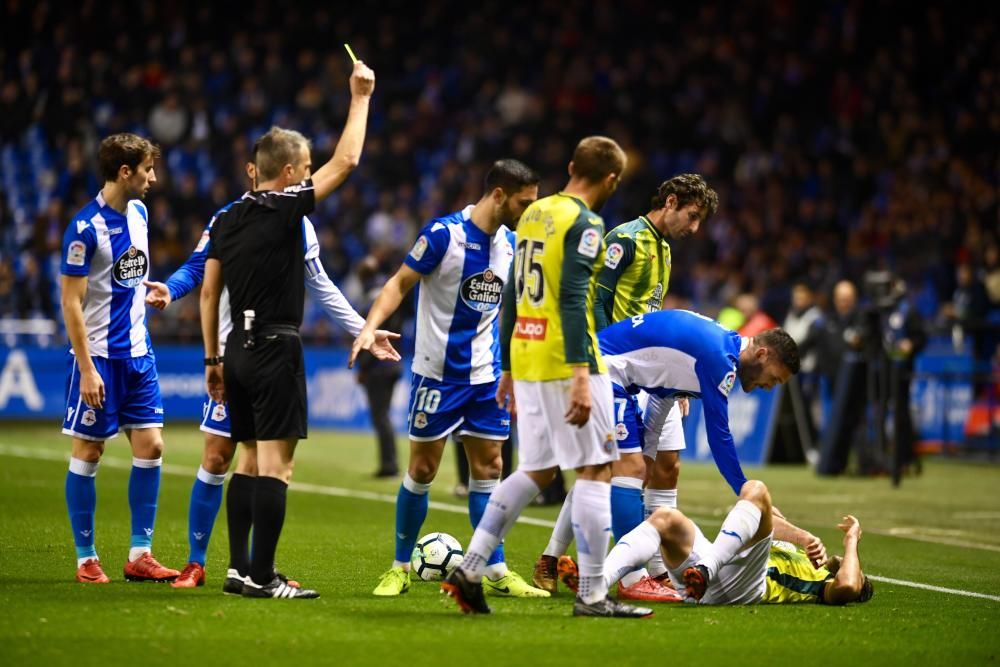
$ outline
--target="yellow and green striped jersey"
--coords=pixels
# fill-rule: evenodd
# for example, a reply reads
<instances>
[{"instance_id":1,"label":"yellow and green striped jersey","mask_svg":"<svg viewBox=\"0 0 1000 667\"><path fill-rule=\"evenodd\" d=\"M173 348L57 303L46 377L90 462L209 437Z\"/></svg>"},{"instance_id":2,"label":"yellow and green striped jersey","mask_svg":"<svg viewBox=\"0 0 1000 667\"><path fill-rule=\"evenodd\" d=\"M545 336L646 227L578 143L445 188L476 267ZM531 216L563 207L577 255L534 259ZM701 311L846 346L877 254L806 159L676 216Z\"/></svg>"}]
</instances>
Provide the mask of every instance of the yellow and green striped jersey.
<instances>
[{"instance_id":1,"label":"yellow and green striped jersey","mask_svg":"<svg viewBox=\"0 0 1000 667\"><path fill-rule=\"evenodd\" d=\"M835 576L825 568L815 569L805 553L793 545L785 542L775 541L772 545L769 553L766 587L762 602L775 604L779 603L822 602L824 586Z\"/></svg>"},{"instance_id":2,"label":"yellow and green striped jersey","mask_svg":"<svg viewBox=\"0 0 1000 667\"><path fill-rule=\"evenodd\" d=\"M542 381L570 378L573 366L588 365L592 373L606 373L606 368L599 354L593 311L596 283L594 276L603 261L603 220L578 198L563 192L537 200L525 211L518 224L514 265L505 303L503 364L517 380ZM512 312L510 296L516 306L516 313Z\"/></svg>"},{"instance_id":3,"label":"yellow and green striped jersey","mask_svg":"<svg viewBox=\"0 0 1000 667\"><path fill-rule=\"evenodd\" d=\"M671 263L670 247L667 240L645 215L625 223L608 232L605 238L607 246L604 265L599 274L597 304L595 313L598 331L615 322L636 316L660 310L669 282Z\"/></svg>"}]
</instances>

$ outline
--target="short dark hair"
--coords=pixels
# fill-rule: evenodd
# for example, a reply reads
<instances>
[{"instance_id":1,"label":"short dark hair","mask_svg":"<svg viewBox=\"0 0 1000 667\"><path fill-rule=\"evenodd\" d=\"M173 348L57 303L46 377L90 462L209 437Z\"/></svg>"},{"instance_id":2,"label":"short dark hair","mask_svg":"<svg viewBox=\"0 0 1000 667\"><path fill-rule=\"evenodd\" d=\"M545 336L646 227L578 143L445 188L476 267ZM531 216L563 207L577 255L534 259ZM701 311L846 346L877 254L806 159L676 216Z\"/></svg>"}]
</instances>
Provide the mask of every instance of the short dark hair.
<instances>
[{"instance_id":1,"label":"short dark hair","mask_svg":"<svg viewBox=\"0 0 1000 667\"><path fill-rule=\"evenodd\" d=\"M107 137L101 141L98 151L98 164L101 175L105 182L116 182L120 168L123 164L134 170L137 169L138 165L149 157L160 158L160 149L149 140L132 133L119 133Z\"/></svg>"},{"instance_id":2,"label":"short dark hair","mask_svg":"<svg viewBox=\"0 0 1000 667\"><path fill-rule=\"evenodd\" d=\"M771 349L783 364L793 375L799 372L801 363L797 344L794 340L784 329L774 328L758 334L753 338L757 345Z\"/></svg>"},{"instance_id":3,"label":"short dark hair","mask_svg":"<svg viewBox=\"0 0 1000 667\"><path fill-rule=\"evenodd\" d=\"M279 176L285 165L296 164L299 159L302 148L309 149L311 144L300 132L274 126L255 142L253 156L259 181L268 181Z\"/></svg>"},{"instance_id":4,"label":"short dark hair","mask_svg":"<svg viewBox=\"0 0 1000 667\"><path fill-rule=\"evenodd\" d=\"M868 602L874 596L874 586L868 575L864 575L862 585L857 602L862 603Z\"/></svg>"},{"instance_id":5,"label":"short dark hair","mask_svg":"<svg viewBox=\"0 0 1000 667\"><path fill-rule=\"evenodd\" d=\"M679 174L664 182L659 186L651 201L651 209L656 210L664 207L667 199L672 193L677 199L677 208L681 209L693 203L697 205L699 209L704 209L706 219L714 215L718 208L719 201L717 193L709 187L703 177L697 174Z\"/></svg>"},{"instance_id":6,"label":"short dark hair","mask_svg":"<svg viewBox=\"0 0 1000 667\"><path fill-rule=\"evenodd\" d=\"M539 175L524 163L514 159L503 159L495 161L485 176L484 182L485 192L489 193L499 186L505 194L510 195L515 193L527 186L538 185L540 181Z\"/></svg>"},{"instance_id":7,"label":"short dark hair","mask_svg":"<svg viewBox=\"0 0 1000 667\"><path fill-rule=\"evenodd\" d=\"M619 144L610 138L602 136L591 136L583 139L578 143L572 158L572 175L592 183L598 183L612 173L621 176L626 164L626 154Z\"/></svg>"}]
</instances>

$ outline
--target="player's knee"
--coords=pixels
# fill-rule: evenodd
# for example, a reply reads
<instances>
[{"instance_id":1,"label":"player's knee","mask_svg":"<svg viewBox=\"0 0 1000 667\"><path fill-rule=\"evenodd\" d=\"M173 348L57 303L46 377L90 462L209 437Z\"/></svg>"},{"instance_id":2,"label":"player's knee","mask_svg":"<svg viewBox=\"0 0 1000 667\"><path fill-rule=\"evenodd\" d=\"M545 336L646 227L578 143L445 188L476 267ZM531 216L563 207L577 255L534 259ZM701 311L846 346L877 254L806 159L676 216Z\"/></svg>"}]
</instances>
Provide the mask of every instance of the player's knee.
<instances>
[{"instance_id":1,"label":"player's knee","mask_svg":"<svg viewBox=\"0 0 1000 667\"><path fill-rule=\"evenodd\" d=\"M502 456L499 453L474 461L470 459L470 473L472 478L481 480L494 479L499 479L502 473Z\"/></svg>"},{"instance_id":2,"label":"player's knee","mask_svg":"<svg viewBox=\"0 0 1000 667\"><path fill-rule=\"evenodd\" d=\"M437 471L439 466L439 462L429 457L412 457L409 465L408 472L411 478L418 483L427 484L432 482L436 476Z\"/></svg>"},{"instance_id":3,"label":"player's knee","mask_svg":"<svg viewBox=\"0 0 1000 667\"><path fill-rule=\"evenodd\" d=\"M675 532L679 524L684 518L682 514L676 509L667 507L660 507L655 510L646 521L655 527L662 538L667 538Z\"/></svg>"},{"instance_id":4,"label":"player's knee","mask_svg":"<svg viewBox=\"0 0 1000 667\"><path fill-rule=\"evenodd\" d=\"M225 474L228 470L234 454L234 445L227 439L216 436L211 439L206 439L205 448L203 455L202 464L206 471L213 474Z\"/></svg>"},{"instance_id":5,"label":"player's knee","mask_svg":"<svg viewBox=\"0 0 1000 667\"><path fill-rule=\"evenodd\" d=\"M679 479L680 465L680 459L677 452L660 452L655 460L652 480L655 484L656 488L676 488Z\"/></svg>"},{"instance_id":6,"label":"player's knee","mask_svg":"<svg viewBox=\"0 0 1000 667\"><path fill-rule=\"evenodd\" d=\"M768 489L762 481L756 480L749 480L741 486L740 499L749 501L755 504L762 510L769 510L771 506L771 500Z\"/></svg>"}]
</instances>

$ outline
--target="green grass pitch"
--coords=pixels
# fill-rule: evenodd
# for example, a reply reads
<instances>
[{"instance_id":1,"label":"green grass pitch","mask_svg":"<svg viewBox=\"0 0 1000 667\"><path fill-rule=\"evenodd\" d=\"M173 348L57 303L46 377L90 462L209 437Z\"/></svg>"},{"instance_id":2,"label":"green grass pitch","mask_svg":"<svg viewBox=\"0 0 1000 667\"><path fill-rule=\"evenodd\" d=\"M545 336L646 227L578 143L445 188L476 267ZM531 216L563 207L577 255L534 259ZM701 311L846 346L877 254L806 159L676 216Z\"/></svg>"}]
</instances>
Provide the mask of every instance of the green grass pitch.
<instances>
[{"instance_id":1,"label":"green grass pitch","mask_svg":"<svg viewBox=\"0 0 1000 667\"><path fill-rule=\"evenodd\" d=\"M317 601L244 600L220 594L227 554L225 520L220 513L209 553L207 587L179 592L164 585L124 583L120 572L128 547L127 475L131 457L123 436L110 442L98 478L97 547L113 584L89 587L74 582L75 560L63 495L69 441L53 425L2 424L0 436L0 665L211 665L215 664L460 665L742 665L843 664L866 665L999 664L1000 656L1000 468L930 460L922 477L908 479L894 491L886 480L818 479L803 467L771 467L746 471L768 483L776 505L790 518L821 536L831 551L840 550L836 519L851 511L863 524L862 561L866 572L903 583L877 582L875 598L867 605L702 608L691 605L656 605L656 617L644 621L571 618L571 596L564 592L550 600L494 600L492 617L465 617L430 584L415 582L410 593L397 599L374 599L370 591L391 560L396 481L373 480L375 442L370 434L319 432L300 445L285 531L277 554L280 569L323 593ZM187 555L186 530L188 496L200 456L201 438L195 425L179 423L165 429L166 453L154 550L164 564L181 568ZM680 506L710 534L733 498L714 467L690 464L682 468ZM447 451L423 532L446 531L467 545L471 533L463 502L450 496L454 480L452 454ZM526 576L546 542L557 508L531 508L507 539L508 562ZM987 596L979 597L914 587L914 583Z\"/></svg>"}]
</instances>

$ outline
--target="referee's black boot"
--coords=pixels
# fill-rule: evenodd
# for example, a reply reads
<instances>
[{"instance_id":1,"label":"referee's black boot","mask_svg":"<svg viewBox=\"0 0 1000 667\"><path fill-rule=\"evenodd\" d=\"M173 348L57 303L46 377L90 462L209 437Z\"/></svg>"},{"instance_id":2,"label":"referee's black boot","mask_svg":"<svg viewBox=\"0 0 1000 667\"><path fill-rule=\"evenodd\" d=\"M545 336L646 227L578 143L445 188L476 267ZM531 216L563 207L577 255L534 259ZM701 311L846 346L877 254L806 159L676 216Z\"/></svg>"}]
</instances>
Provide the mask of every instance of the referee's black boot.
<instances>
[{"instance_id":1,"label":"referee's black boot","mask_svg":"<svg viewBox=\"0 0 1000 667\"><path fill-rule=\"evenodd\" d=\"M276 574L270 582L262 586L254 583L250 577L246 578L242 591L242 596L250 598L271 598L286 599L297 598L308 599L319 598L320 594L314 590L300 588L292 586Z\"/></svg>"}]
</instances>

